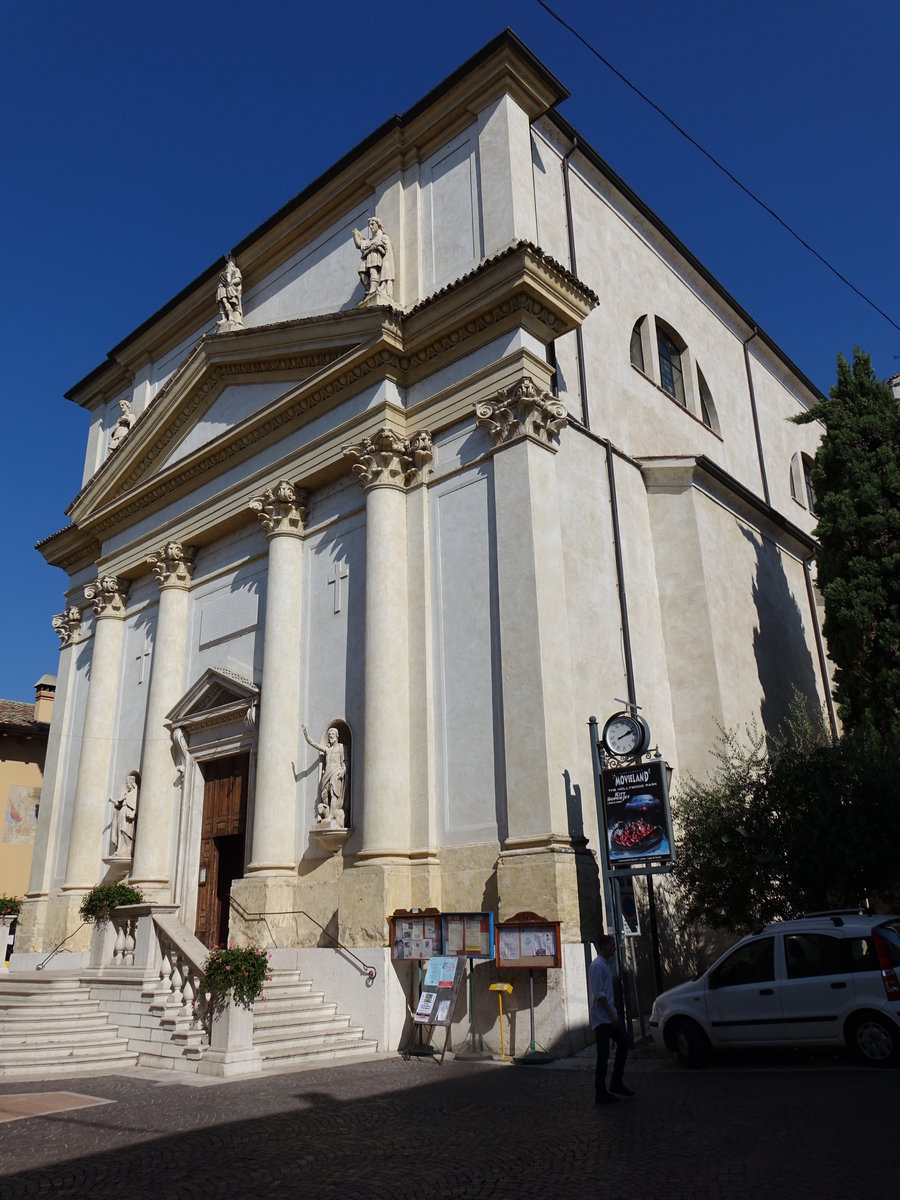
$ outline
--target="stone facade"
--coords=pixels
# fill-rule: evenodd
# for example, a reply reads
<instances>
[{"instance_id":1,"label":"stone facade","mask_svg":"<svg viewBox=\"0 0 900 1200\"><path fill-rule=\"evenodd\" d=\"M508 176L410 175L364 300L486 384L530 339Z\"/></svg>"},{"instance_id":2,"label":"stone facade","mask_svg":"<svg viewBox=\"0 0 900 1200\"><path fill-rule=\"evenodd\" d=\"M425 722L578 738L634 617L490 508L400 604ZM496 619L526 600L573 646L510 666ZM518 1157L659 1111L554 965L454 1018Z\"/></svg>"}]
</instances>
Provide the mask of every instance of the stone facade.
<instances>
[{"instance_id":1,"label":"stone facade","mask_svg":"<svg viewBox=\"0 0 900 1200\"><path fill-rule=\"evenodd\" d=\"M68 574L63 641L36 856L15 959L25 968L75 928L78 898L107 870L109 805L131 770L142 774L131 877L154 903L175 905L189 929L208 919L231 936L273 946L277 961L301 966L385 1046L400 1043L412 981L409 966L389 962L387 916L397 909L532 911L563 924L564 962L538 989L538 1036L544 1045L576 1047L586 1027L585 942L602 927L588 715L608 716L631 686L674 772L704 773L717 728L757 717L774 729L796 685L817 707L828 694L810 566L814 517L790 492L791 457L814 454L817 430L786 421L818 399L810 382L556 113L561 86L513 36L504 34L428 99L319 180L236 253L241 317L221 311L226 263L151 319L68 395L91 415L83 487L69 509L71 526L41 544L43 556ZM347 772L335 837L316 836L321 768L302 727L338 731ZM332 949L334 937L379 969L376 987L360 988L358 967ZM109 454L124 399L136 419ZM74 936L60 962L80 962L88 947ZM208 870L218 872L219 904L210 906Z\"/></svg>"}]
</instances>

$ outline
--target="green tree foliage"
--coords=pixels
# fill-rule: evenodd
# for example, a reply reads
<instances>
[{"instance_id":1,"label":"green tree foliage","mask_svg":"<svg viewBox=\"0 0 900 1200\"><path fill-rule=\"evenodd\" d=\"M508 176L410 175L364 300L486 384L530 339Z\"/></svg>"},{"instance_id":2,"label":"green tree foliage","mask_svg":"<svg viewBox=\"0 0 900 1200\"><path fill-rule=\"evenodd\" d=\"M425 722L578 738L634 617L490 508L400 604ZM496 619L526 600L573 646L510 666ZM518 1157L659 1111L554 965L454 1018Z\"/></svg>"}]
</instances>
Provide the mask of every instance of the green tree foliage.
<instances>
[{"instance_id":1,"label":"green tree foliage","mask_svg":"<svg viewBox=\"0 0 900 1200\"><path fill-rule=\"evenodd\" d=\"M723 732L715 753L716 766L706 781L687 780L676 795L675 814L679 830L675 876L683 898L682 921L744 932L768 921L826 909L851 907L866 901L895 911L900 898L900 791L897 775L897 746L872 749L870 740L855 736L836 741L806 720L797 702L785 734L767 754L764 736L752 725L741 734Z\"/></svg>"},{"instance_id":2,"label":"green tree foliage","mask_svg":"<svg viewBox=\"0 0 900 1200\"><path fill-rule=\"evenodd\" d=\"M835 694L844 728L876 738L895 739L900 731L900 408L888 385L875 377L869 356L856 347L851 364L841 355L837 356L837 382L827 399L795 419L799 423L821 421L826 428L810 474L816 498L818 551L817 564L818 584L825 601L824 629L830 656L835 664Z\"/></svg>"}]
</instances>

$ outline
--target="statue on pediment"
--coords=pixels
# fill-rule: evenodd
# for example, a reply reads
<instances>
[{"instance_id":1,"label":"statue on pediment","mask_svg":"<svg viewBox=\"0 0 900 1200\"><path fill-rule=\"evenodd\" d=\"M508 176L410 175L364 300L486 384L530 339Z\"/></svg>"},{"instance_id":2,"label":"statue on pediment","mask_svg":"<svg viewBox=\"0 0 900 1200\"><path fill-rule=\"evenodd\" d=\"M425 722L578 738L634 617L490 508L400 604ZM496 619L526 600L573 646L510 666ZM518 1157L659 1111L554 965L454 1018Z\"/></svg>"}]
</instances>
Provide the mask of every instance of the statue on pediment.
<instances>
[{"instance_id":1,"label":"statue on pediment","mask_svg":"<svg viewBox=\"0 0 900 1200\"><path fill-rule=\"evenodd\" d=\"M130 432L137 418L128 399L124 398L119 401L121 413L111 433L109 443L109 451L113 452L121 446Z\"/></svg>"},{"instance_id":2,"label":"statue on pediment","mask_svg":"<svg viewBox=\"0 0 900 1200\"><path fill-rule=\"evenodd\" d=\"M224 269L220 272L217 283L216 300L219 311L217 330L243 328L242 291L242 274L232 255L229 255Z\"/></svg>"},{"instance_id":3,"label":"statue on pediment","mask_svg":"<svg viewBox=\"0 0 900 1200\"><path fill-rule=\"evenodd\" d=\"M326 732L325 742L321 745L310 738L306 726L302 727L304 737L308 744L319 752L320 758L318 788L316 806L316 817L319 824L328 823L343 828L345 824L344 799L347 774L347 767L344 746L339 739L338 729L332 724Z\"/></svg>"},{"instance_id":4,"label":"statue on pediment","mask_svg":"<svg viewBox=\"0 0 900 1200\"><path fill-rule=\"evenodd\" d=\"M112 853L117 858L132 859L141 773L133 769L126 778L122 793L118 799L109 798L113 808L110 837Z\"/></svg>"},{"instance_id":5,"label":"statue on pediment","mask_svg":"<svg viewBox=\"0 0 900 1200\"><path fill-rule=\"evenodd\" d=\"M357 229L353 229L353 240L362 257L358 273L363 287L366 292L366 300L389 301L393 299L393 282L395 277L394 258L391 240L385 231L381 219L372 216L368 222L368 238Z\"/></svg>"}]
</instances>

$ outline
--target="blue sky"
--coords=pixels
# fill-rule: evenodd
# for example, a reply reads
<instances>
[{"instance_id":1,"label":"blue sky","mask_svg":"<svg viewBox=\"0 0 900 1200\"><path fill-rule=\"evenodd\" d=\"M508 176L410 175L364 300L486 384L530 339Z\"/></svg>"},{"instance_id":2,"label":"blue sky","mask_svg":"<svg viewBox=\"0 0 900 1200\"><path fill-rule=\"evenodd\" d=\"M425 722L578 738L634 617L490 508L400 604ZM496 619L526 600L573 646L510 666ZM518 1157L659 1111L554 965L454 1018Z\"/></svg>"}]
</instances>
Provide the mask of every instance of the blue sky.
<instances>
[{"instance_id":1,"label":"blue sky","mask_svg":"<svg viewBox=\"0 0 900 1200\"><path fill-rule=\"evenodd\" d=\"M900 370L900 333L841 284L608 71L534 0L458 0L451 6L400 1L390 4L180 0L143 5L85 0L78 4L35 0L3 7L0 55L3 270L0 473L4 518L0 632L0 697L31 700L35 679L56 669L58 643L49 618L62 607L63 573L46 565L32 544L66 524L65 509L79 488L88 416L62 396L135 327L393 113L402 112L506 26L513 28L572 92L561 112L698 257L822 390L832 385L836 352L862 344L882 377ZM900 267L896 217L900 178L896 89L900 5L892 0L759 0L751 7L723 0L634 0L630 5L553 0L555 9L893 318L900 323Z\"/></svg>"}]
</instances>

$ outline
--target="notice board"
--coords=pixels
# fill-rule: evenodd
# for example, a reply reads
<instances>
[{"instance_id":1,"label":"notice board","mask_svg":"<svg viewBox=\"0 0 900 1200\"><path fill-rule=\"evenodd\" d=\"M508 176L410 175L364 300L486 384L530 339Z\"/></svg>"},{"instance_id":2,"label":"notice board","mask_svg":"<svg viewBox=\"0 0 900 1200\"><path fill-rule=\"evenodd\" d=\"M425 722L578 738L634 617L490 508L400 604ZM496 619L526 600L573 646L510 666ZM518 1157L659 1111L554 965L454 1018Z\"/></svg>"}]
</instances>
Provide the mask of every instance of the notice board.
<instances>
[{"instance_id":1,"label":"notice board","mask_svg":"<svg viewBox=\"0 0 900 1200\"><path fill-rule=\"evenodd\" d=\"M494 918L492 913L481 912L477 913L444 913L442 918L444 954L476 958L493 958L495 953L494 938Z\"/></svg>"},{"instance_id":2,"label":"notice board","mask_svg":"<svg viewBox=\"0 0 900 1200\"><path fill-rule=\"evenodd\" d=\"M391 955L393 961L418 961L430 959L442 953L442 936L441 913L436 909L421 912L397 911L390 919Z\"/></svg>"},{"instance_id":3,"label":"notice board","mask_svg":"<svg viewBox=\"0 0 900 1200\"><path fill-rule=\"evenodd\" d=\"M547 969L561 967L561 950L560 923L543 919L534 914L521 914L508 922L498 925L496 960L498 970L529 968Z\"/></svg>"},{"instance_id":4,"label":"notice board","mask_svg":"<svg viewBox=\"0 0 900 1200\"><path fill-rule=\"evenodd\" d=\"M428 963L417 1008L413 1019L416 1024L425 1025L439 1025L448 1027L451 1023L465 969L465 958L461 956L432 958Z\"/></svg>"}]
</instances>

